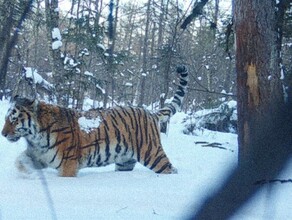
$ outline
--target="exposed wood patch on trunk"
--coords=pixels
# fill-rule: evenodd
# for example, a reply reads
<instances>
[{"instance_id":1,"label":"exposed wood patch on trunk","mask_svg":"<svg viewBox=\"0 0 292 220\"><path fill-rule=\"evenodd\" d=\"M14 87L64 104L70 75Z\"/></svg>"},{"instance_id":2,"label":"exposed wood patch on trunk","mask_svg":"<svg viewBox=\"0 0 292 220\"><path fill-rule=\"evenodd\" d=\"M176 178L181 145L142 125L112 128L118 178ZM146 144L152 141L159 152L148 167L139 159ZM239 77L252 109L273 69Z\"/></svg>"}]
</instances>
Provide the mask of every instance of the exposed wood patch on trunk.
<instances>
[{"instance_id":1,"label":"exposed wood patch on trunk","mask_svg":"<svg viewBox=\"0 0 292 220\"><path fill-rule=\"evenodd\" d=\"M258 106L259 104L259 99L260 101L259 94L260 96L259 91L258 77L256 67L254 64L251 64L247 65L247 84L246 82L248 89L248 103L255 105L253 106Z\"/></svg>"}]
</instances>

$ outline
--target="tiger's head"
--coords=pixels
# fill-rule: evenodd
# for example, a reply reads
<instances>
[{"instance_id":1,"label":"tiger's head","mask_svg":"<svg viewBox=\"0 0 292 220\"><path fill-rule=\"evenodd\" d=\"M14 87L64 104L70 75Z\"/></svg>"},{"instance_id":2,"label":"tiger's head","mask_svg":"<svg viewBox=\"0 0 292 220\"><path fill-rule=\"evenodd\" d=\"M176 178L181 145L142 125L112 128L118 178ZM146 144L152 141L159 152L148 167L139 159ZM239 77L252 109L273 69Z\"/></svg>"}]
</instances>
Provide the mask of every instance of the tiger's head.
<instances>
[{"instance_id":1,"label":"tiger's head","mask_svg":"<svg viewBox=\"0 0 292 220\"><path fill-rule=\"evenodd\" d=\"M18 141L21 137L25 137L29 135L33 134L35 124L34 121L34 117L37 106L37 101L35 100L30 100L26 98L21 98L17 96L12 99L10 107L5 117L5 122L4 126L2 130L2 135L8 139L9 141L14 142Z\"/></svg>"}]
</instances>

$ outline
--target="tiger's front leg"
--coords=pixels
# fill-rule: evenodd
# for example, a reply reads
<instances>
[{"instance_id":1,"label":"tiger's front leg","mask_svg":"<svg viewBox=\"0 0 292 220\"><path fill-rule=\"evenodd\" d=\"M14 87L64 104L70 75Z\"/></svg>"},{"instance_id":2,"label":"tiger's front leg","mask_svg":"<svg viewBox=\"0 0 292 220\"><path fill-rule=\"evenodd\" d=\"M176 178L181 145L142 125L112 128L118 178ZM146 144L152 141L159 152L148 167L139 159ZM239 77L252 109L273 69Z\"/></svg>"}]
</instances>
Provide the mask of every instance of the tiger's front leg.
<instances>
[{"instance_id":1,"label":"tiger's front leg","mask_svg":"<svg viewBox=\"0 0 292 220\"><path fill-rule=\"evenodd\" d=\"M42 169L47 167L47 165L38 160L34 156L30 154L28 150L26 150L20 154L17 158L15 163L16 167L20 173L27 175L29 175L35 173L37 169Z\"/></svg>"},{"instance_id":2,"label":"tiger's front leg","mask_svg":"<svg viewBox=\"0 0 292 220\"><path fill-rule=\"evenodd\" d=\"M77 160L67 160L63 162L58 170L59 172L59 176L64 177L73 177L77 176L78 170L78 164Z\"/></svg>"}]
</instances>

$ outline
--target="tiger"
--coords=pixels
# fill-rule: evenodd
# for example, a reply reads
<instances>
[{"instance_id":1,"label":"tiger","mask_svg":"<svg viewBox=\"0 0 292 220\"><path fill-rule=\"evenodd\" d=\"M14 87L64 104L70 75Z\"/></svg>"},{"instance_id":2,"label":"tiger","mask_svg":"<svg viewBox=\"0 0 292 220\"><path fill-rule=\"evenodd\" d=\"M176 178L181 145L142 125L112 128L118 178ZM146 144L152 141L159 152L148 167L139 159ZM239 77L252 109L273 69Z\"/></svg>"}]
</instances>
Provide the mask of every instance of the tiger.
<instances>
[{"instance_id":1,"label":"tiger","mask_svg":"<svg viewBox=\"0 0 292 220\"><path fill-rule=\"evenodd\" d=\"M143 108L129 106L125 107L120 106L104 109L92 109L84 112L51 104L35 99L32 100L27 98L16 96L11 99L10 106L5 117L5 123L1 134L11 142L16 142L22 137L26 140L27 144L26 148L16 160L16 166L20 173L25 173L29 174L40 169L49 167L57 170L59 176L64 177L73 177L77 176L79 170L86 167L97 167L104 166L115 163L115 171L132 171L136 163L138 162L156 173L167 174L177 173L177 170L171 163L162 147L160 133L160 123L164 122L168 122L171 116L181 109L182 102L185 95L188 81L188 72L186 66L180 66L176 68L179 76L179 84L172 101L159 110L152 112Z\"/></svg>"}]
</instances>

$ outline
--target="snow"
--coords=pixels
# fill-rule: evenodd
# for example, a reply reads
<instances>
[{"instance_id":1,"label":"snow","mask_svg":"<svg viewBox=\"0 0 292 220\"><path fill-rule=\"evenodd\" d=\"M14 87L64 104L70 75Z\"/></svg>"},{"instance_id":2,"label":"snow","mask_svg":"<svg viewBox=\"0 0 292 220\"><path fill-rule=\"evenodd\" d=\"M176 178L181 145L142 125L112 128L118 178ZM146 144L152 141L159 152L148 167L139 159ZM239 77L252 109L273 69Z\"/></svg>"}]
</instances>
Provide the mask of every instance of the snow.
<instances>
[{"instance_id":1,"label":"snow","mask_svg":"<svg viewBox=\"0 0 292 220\"><path fill-rule=\"evenodd\" d=\"M62 40L61 33L59 29L60 28L53 28L52 33L52 39L60 40L61 41Z\"/></svg>"},{"instance_id":2,"label":"snow","mask_svg":"<svg viewBox=\"0 0 292 220\"><path fill-rule=\"evenodd\" d=\"M171 118L168 136L162 134L162 144L173 165L178 169L178 174L166 175L159 175L138 164L132 172L115 172L113 165L102 168L87 168L80 171L76 178L66 178L58 177L56 171L52 169L43 170L44 180L41 174L28 178L24 178L17 173L14 164L15 159L25 148L25 141L21 139L15 143L8 142L4 137L0 136L0 174L1 178L0 185L0 220L21 219L54 219L49 205L54 207L57 219L123 219L132 220L139 219L176 220L185 219L198 208L202 201L222 185L226 177L237 164L237 135L233 134L214 132L202 130L195 136L184 135L182 131L184 126L181 122L186 115L182 113L177 113ZM292 184L273 183L266 186L246 205L231 219L238 220L244 219L257 220L271 219L275 220L292 219ZM4 117L8 108L8 100L0 101L0 114L4 116L0 118L0 126L2 129L4 122ZM229 151L216 148L202 147L200 141L211 143L219 142ZM291 178L292 164L290 160L285 169L278 178ZM50 202L46 189L43 184L45 179L52 201Z\"/></svg>"},{"instance_id":3,"label":"snow","mask_svg":"<svg viewBox=\"0 0 292 220\"><path fill-rule=\"evenodd\" d=\"M26 67L24 68L25 70L25 77L28 78L32 79L35 83L40 84L42 83L44 79L38 74L37 69L35 69L30 67Z\"/></svg>"},{"instance_id":4,"label":"snow","mask_svg":"<svg viewBox=\"0 0 292 220\"><path fill-rule=\"evenodd\" d=\"M93 73L89 72L90 71L85 71L84 74L85 75L93 77Z\"/></svg>"},{"instance_id":5,"label":"snow","mask_svg":"<svg viewBox=\"0 0 292 220\"><path fill-rule=\"evenodd\" d=\"M97 88L103 93L101 94L105 94L105 89L104 89L98 84L96 84L96 88Z\"/></svg>"},{"instance_id":6,"label":"snow","mask_svg":"<svg viewBox=\"0 0 292 220\"><path fill-rule=\"evenodd\" d=\"M131 87L134 85L132 83L128 82L124 84L126 85L124 86Z\"/></svg>"},{"instance_id":7,"label":"snow","mask_svg":"<svg viewBox=\"0 0 292 220\"><path fill-rule=\"evenodd\" d=\"M30 79L36 84L42 85L46 88L51 89L55 87L50 83L44 79L43 78L42 76L38 74L37 69L30 67L24 67L25 71L25 77Z\"/></svg>"},{"instance_id":8,"label":"snow","mask_svg":"<svg viewBox=\"0 0 292 220\"><path fill-rule=\"evenodd\" d=\"M106 47L102 44L98 43L97 46L98 47L100 48L104 51L106 51Z\"/></svg>"},{"instance_id":9,"label":"snow","mask_svg":"<svg viewBox=\"0 0 292 220\"><path fill-rule=\"evenodd\" d=\"M86 132L87 133L88 133L94 129L99 127L101 120L99 117L91 119L89 119L83 116L78 119L78 123L81 129L82 130Z\"/></svg>"},{"instance_id":10,"label":"snow","mask_svg":"<svg viewBox=\"0 0 292 220\"><path fill-rule=\"evenodd\" d=\"M58 48L62 47L62 41L58 40L57 40L53 42L52 45L52 49L55 50L60 49Z\"/></svg>"},{"instance_id":11,"label":"snow","mask_svg":"<svg viewBox=\"0 0 292 220\"><path fill-rule=\"evenodd\" d=\"M52 38L53 40L52 45L52 49L55 50L60 49L58 48L62 47L62 43L61 39L62 41L61 33L59 28L53 28L52 33Z\"/></svg>"}]
</instances>

